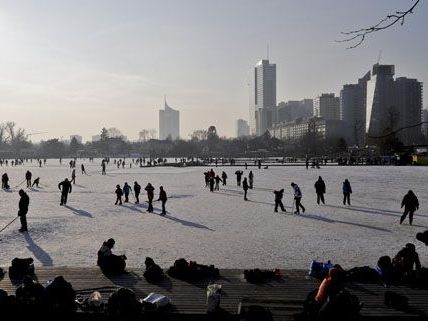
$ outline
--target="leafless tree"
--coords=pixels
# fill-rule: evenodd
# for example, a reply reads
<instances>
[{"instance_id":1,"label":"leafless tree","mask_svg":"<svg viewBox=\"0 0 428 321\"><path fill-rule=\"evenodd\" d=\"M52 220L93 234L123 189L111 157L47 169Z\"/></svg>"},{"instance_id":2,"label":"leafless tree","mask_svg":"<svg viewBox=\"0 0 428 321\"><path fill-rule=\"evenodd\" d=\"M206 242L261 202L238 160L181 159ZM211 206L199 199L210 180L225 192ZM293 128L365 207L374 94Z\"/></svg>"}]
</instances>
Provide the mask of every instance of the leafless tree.
<instances>
[{"instance_id":1,"label":"leafless tree","mask_svg":"<svg viewBox=\"0 0 428 321\"><path fill-rule=\"evenodd\" d=\"M113 138L124 138L124 136L120 130L114 127L112 127L107 129L108 135L108 137Z\"/></svg>"},{"instance_id":2,"label":"leafless tree","mask_svg":"<svg viewBox=\"0 0 428 321\"><path fill-rule=\"evenodd\" d=\"M201 130L194 130L192 134L189 135L191 140L201 141L202 140L206 140L207 138L207 130L199 129Z\"/></svg>"},{"instance_id":3,"label":"leafless tree","mask_svg":"<svg viewBox=\"0 0 428 321\"><path fill-rule=\"evenodd\" d=\"M421 0L411 0L414 2L410 8L404 11L396 11L395 13L387 15L387 16L374 25L368 27L341 33L345 38L341 40L335 40L338 42L348 42L352 44L346 49L356 48L361 45L365 41L366 37L373 33L387 29L393 26L398 23L401 25L403 25L408 14L411 14L419 3Z\"/></svg>"},{"instance_id":4,"label":"leafless tree","mask_svg":"<svg viewBox=\"0 0 428 321\"><path fill-rule=\"evenodd\" d=\"M7 136L6 141L12 145L17 144L23 142L27 140L27 135L25 134L25 130L21 128L16 128L16 124L13 122L7 122L4 126L4 130Z\"/></svg>"}]
</instances>

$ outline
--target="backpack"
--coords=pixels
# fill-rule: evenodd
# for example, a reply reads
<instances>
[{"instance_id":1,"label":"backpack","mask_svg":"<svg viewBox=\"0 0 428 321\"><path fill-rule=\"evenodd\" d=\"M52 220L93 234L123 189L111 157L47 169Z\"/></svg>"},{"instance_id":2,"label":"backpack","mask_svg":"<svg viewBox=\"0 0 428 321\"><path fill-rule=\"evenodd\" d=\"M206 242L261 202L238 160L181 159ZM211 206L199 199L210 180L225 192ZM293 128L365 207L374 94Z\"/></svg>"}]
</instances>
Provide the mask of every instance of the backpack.
<instances>
[{"instance_id":1,"label":"backpack","mask_svg":"<svg viewBox=\"0 0 428 321\"><path fill-rule=\"evenodd\" d=\"M34 262L33 258L15 258L11 261L11 265L9 268L9 277L12 279L18 279L22 278L27 275L34 275L34 266L33 262Z\"/></svg>"},{"instance_id":2,"label":"backpack","mask_svg":"<svg viewBox=\"0 0 428 321\"><path fill-rule=\"evenodd\" d=\"M309 275L318 279L322 279L326 277L327 276L330 269L334 267L334 265L328 259L327 263L318 262L314 260L310 263Z\"/></svg>"},{"instance_id":3,"label":"backpack","mask_svg":"<svg viewBox=\"0 0 428 321\"><path fill-rule=\"evenodd\" d=\"M347 280L351 282L368 283L378 283L381 279L379 274L376 270L371 268L367 266L362 266L364 267L357 267L353 268L346 273Z\"/></svg>"},{"instance_id":4,"label":"backpack","mask_svg":"<svg viewBox=\"0 0 428 321\"><path fill-rule=\"evenodd\" d=\"M141 304L137 301L136 297L135 292L127 288L120 288L115 292L110 295L107 305L108 313L114 319L116 318L121 320L124 319L131 319L136 316L141 309Z\"/></svg>"}]
</instances>

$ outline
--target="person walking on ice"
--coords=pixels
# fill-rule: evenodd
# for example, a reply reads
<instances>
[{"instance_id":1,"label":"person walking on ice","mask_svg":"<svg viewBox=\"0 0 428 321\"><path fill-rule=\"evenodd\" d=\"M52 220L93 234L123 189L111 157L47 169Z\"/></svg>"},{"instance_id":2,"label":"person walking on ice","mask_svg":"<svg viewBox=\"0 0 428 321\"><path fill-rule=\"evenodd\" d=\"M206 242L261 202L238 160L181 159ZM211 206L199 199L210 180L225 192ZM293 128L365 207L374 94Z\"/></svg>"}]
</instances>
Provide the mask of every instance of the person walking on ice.
<instances>
[{"instance_id":1,"label":"person walking on ice","mask_svg":"<svg viewBox=\"0 0 428 321\"><path fill-rule=\"evenodd\" d=\"M145 189L147 193L148 201L148 207L147 211L150 213L154 212L153 211L153 206L154 192L154 187L150 184L152 183L148 183Z\"/></svg>"},{"instance_id":2,"label":"person walking on ice","mask_svg":"<svg viewBox=\"0 0 428 321\"><path fill-rule=\"evenodd\" d=\"M25 232L28 230L26 216L28 212L29 202L30 200L28 195L21 189L19 192L20 197L19 206L18 216L20 217L21 227L18 232Z\"/></svg>"},{"instance_id":3,"label":"person walking on ice","mask_svg":"<svg viewBox=\"0 0 428 321\"><path fill-rule=\"evenodd\" d=\"M227 177L228 177L226 173L223 171L222 174L222 185L225 186L227 185Z\"/></svg>"},{"instance_id":4,"label":"person walking on ice","mask_svg":"<svg viewBox=\"0 0 428 321\"><path fill-rule=\"evenodd\" d=\"M409 224L412 225L414 212L419 209L419 203L418 199L412 190L409 190L407 194L404 197L401 204L401 209L404 205L404 212L400 219L400 224L402 224L408 214L409 216Z\"/></svg>"},{"instance_id":5,"label":"person walking on ice","mask_svg":"<svg viewBox=\"0 0 428 321\"><path fill-rule=\"evenodd\" d=\"M351 185L348 179L345 179L344 183L343 181L343 186L342 188L344 197L343 198L343 205L346 205L346 202L348 205L352 205L350 203L350 194L352 194L352 190Z\"/></svg>"},{"instance_id":6,"label":"person walking on ice","mask_svg":"<svg viewBox=\"0 0 428 321\"><path fill-rule=\"evenodd\" d=\"M27 188L30 188L32 183L31 184L32 174L28 169L25 175L25 177L27 184Z\"/></svg>"},{"instance_id":7,"label":"person walking on ice","mask_svg":"<svg viewBox=\"0 0 428 321\"><path fill-rule=\"evenodd\" d=\"M68 178L65 178L65 180L59 183L58 186L58 187L61 191L61 198L60 205L66 205L67 203L68 194L72 192L72 186Z\"/></svg>"},{"instance_id":8,"label":"person walking on ice","mask_svg":"<svg viewBox=\"0 0 428 321\"><path fill-rule=\"evenodd\" d=\"M102 160L101 166L102 168L102 173L100 174L105 175L106 175L106 164L105 160Z\"/></svg>"},{"instance_id":9,"label":"person walking on ice","mask_svg":"<svg viewBox=\"0 0 428 321\"><path fill-rule=\"evenodd\" d=\"M253 189L253 187L254 175L252 171L250 171L248 176L249 182L249 188L252 189Z\"/></svg>"},{"instance_id":10,"label":"person walking on ice","mask_svg":"<svg viewBox=\"0 0 428 321\"><path fill-rule=\"evenodd\" d=\"M275 194L275 205L274 212L278 212L278 207L280 207L283 212L286 212L286 209L285 209L283 204L282 201L284 190L285 189L281 189L281 190L272 192Z\"/></svg>"},{"instance_id":11,"label":"person walking on ice","mask_svg":"<svg viewBox=\"0 0 428 321\"><path fill-rule=\"evenodd\" d=\"M301 208L303 213L305 212L305 208L301 203L302 193L298 185L293 182L292 181L291 185L294 191L294 197L296 208L296 212L295 210L294 214L300 214L300 208Z\"/></svg>"},{"instance_id":12,"label":"person walking on ice","mask_svg":"<svg viewBox=\"0 0 428 321\"><path fill-rule=\"evenodd\" d=\"M82 176L83 174L88 175L86 172L84 164L81 164L81 170Z\"/></svg>"},{"instance_id":13,"label":"person walking on ice","mask_svg":"<svg viewBox=\"0 0 428 321\"><path fill-rule=\"evenodd\" d=\"M122 200L123 192L120 186L121 185L116 185L116 189L115 192L116 196L116 200L115 205L122 205Z\"/></svg>"},{"instance_id":14,"label":"person walking on ice","mask_svg":"<svg viewBox=\"0 0 428 321\"><path fill-rule=\"evenodd\" d=\"M71 181L74 185L75 183L76 177L76 173L74 168L72 171L71 177Z\"/></svg>"},{"instance_id":15,"label":"person walking on ice","mask_svg":"<svg viewBox=\"0 0 428 321\"><path fill-rule=\"evenodd\" d=\"M134 189L135 197L136 201L135 199L135 204L139 204L139 196L141 191L141 187L136 180L134 183Z\"/></svg>"},{"instance_id":16,"label":"person walking on ice","mask_svg":"<svg viewBox=\"0 0 428 321\"><path fill-rule=\"evenodd\" d=\"M317 203L319 206L320 202L320 201L324 204L325 204L324 195L326 192L326 188L325 183L321 176L320 175L318 179L315 183L314 186L316 191L317 197Z\"/></svg>"},{"instance_id":17,"label":"person walking on ice","mask_svg":"<svg viewBox=\"0 0 428 321\"><path fill-rule=\"evenodd\" d=\"M4 173L2 176L2 189L9 189L10 187L8 183L9 182L9 178L7 173Z\"/></svg>"},{"instance_id":18,"label":"person walking on ice","mask_svg":"<svg viewBox=\"0 0 428 321\"><path fill-rule=\"evenodd\" d=\"M161 215L166 215L166 212L165 205L167 201L167 195L163 187L164 186L160 186L159 190L160 189L158 201L161 201L162 206L162 210Z\"/></svg>"},{"instance_id":19,"label":"person walking on ice","mask_svg":"<svg viewBox=\"0 0 428 321\"><path fill-rule=\"evenodd\" d=\"M131 188L126 181L123 188L123 191L125 198L124 202L127 203L129 202L129 194L131 190Z\"/></svg>"},{"instance_id":20,"label":"person walking on ice","mask_svg":"<svg viewBox=\"0 0 428 321\"><path fill-rule=\"evenodd\" d=\"M243 171L239 170L238 169L235 173L237 181L237 186L241 186L241 180L243 173Z\"/></svg>"},{"instance_id":21,"label":"person walking on ice","mask_svg":"<svg viewBox=\"0 0 428 321\"><path fill-rule=\"evenodd\" d=\"M244 200L247 201L248 201L247 194L249 187L247 180L247 178L244 178L243 182L242 183L243 188L244 192Z\"/></svg>"}]
</instances>

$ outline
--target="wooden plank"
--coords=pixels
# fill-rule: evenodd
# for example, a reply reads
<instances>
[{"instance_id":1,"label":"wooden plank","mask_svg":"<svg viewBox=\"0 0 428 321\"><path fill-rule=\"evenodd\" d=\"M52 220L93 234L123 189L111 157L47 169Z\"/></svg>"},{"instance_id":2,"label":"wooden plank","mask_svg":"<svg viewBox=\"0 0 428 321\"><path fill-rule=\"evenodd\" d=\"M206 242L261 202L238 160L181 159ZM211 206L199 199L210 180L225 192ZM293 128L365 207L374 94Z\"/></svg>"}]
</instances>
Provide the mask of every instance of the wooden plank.
<instances>
[{"instance_id":1,"label":"wooden plank","mask_svg":"<svg viewBox=\"0 0 428 321\"><path fill-rule=\"evenodd\" d=\"M284 279L277 281L275 280L260 284L250 284L243 277L243 270L221 270L221 277L216 280L202 280L190 282L169 278L158 284L151 284L144 280L142 269L128 269L129 273L113 277L104 276L97 267L84 268L74 267L53 267L49 268L36 268L37 279L42 285L46 285L48 280L52 280L56 276L61 275L72 284L77 293L83 297L87 296L95 289L100 291L104 300L107 300L109 295L120 287L127 287L133 290L140 299L152 292L161 293L171 298L173 307L169 310L169 314L177 315L192 315L202 317L206 312L206 286L211 282L222 284L221 308L231 316L237 314L239 303L256 304L268 307L276 319L280 320L291 319L293 315L302 311L303 303L308 293L319 285L319 281L308 277L306 271L298 270L283 270ZM401 286L394 286L387 288L373 284L360 284L354 283L346 286L351 293L356 294L364 304L361 313L364 319L379 318L386 318L423 317L428 315L428 291L412 289ZM409 310L405 312L392 309L384 305L384 291L392 291L406 295L409 299ZM12 283L7 276L0 283L0 288L14 294L17 285Z\"/></svg>"}]
</instances>

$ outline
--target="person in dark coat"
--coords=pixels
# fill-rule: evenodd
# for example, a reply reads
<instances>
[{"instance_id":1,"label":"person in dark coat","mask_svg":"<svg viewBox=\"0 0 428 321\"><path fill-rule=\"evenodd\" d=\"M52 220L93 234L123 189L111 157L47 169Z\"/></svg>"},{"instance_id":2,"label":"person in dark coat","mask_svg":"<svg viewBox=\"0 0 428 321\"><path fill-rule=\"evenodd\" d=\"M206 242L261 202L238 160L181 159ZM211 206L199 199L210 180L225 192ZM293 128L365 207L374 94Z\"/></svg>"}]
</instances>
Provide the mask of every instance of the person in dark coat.
<instances>
[{"instance_id":1,"label":"person in dark coat","mask_svg":"<svg viewBox=\"0 0 428 321\"><path fill-rule=\"evenodd\" d=\"M418 199L411 189L404 197L401 204L401 208L405 207L404 212L400 219L400 224L402 224L408 214L409 216L409 224L412 225L414 212L419 209L419 203Z\"/></svg>"},{"instance_id":2,"label":"person in dark coat","mask_svg":"<svg viewBox=\"0 0 428 321\"><path fill-rule=\"evenodd\" d=\"M208 172L204 172L205 186L205 187L209 187L210 175L210 173Z\"/></svg>"},{"instance_id":3,"label":"person in dark coat","mask_svg":"<svg viewBox=\"0 0 428 321\"><path fill-rule=\"evenodd\" d=\"M210 177L209 180L209 184L210 192L214 192L215 181L215 177Z\"/></svg>"},{"instance_id":4,"label":"person in dark coat","mask_svg":"<svg viewBox=\"0 0 428 321\"><path fill-rule=\"evenodd\" d=\"M106 175L106 163L104 159L101 164L102 170L102 175Z\"/></svg>"},{"instance_id":5,"label":"person in dark coat","mask_svg":"<svg viewBox=\"0 0 428 321\"><path fill-rule=\"evenodd\" d=\"M147 193L148 201L148 207L147 211L151 213L153 212L153 206L154 192L154 187L150 184L152 183L148 183L145 189Z\"/></svg>"},{"instance_id":6,"label":"person in dark coat","mask_svg":"<svg viewBox=\"0 0 428 321\"><path fill-rule=\"evenodd\" d=\"M67 203L68 194L72 192L72 186L68 178L65 178L65 180L59 183L58 186L58 187L61 191L61 198L60 205L66 205Z\"/></svg>"},{"instance_id":7,"label":"person in dark coat","mask_svg":"<svg viewBox=\"0 0 428 321\"><path fill-rule=\"evenodd\" d=\"M24 276L22 284L16 290L15 294L17 303L25 307L31 306L32 307L37 306L42 304L44 295L44 288L40 283L34 282L30 276Z\"/></svg>"},{"instance_id":8,"label":"person in dark coat","mask_svg":"<svg viewBox=\"0 0 428 321\"><path fill-rule=\"evenodd\" d=\"M71 174L71 181L74 185L76 182L76 173L74 167Z\"/></svg>"},{"instance_id":9,"label":"person in dark coat","mask_svg":"<svg viewBox=\"0 0 428 321\"><path fill-rule=\"evenodd\" d=\"M135 197L136 199L135 204L139 204L139 196L141 191L141 187L138 183L138 182L135 181L134 184L134 189Z\"/></svg>"},{"instance_id":10,"label":"person in dark coat","mask_svg":"<svg viewBox=\"0 0 428 321\"><path fill-rule=\"evenodd\" d=\"M241 181L243 173L243 171L237 170L235 173L237 181L237 186L241 186Z\"/></svg>"},{"instance_id":11,"label":"person in dark coat","mask_svg":"<svg viewBox=\"0 0 428 321\"><path fill-rule=\"evenodd\" d=\"M227 180L228 176L227 175L223 170L222 175L222 185L225 186L227 185Z\"/></svg>"},{"instance_id":12,"label":"person in dark coat","mask_svg":"<svg viewBox=\"0 0 428 321\"><path fill-rule=\"evenodd\" d=\"M32 174L28 169L25 175L25 177L27 184L27 188L30 188L32 183L31 184Z\"/></svg>"},{"instance_id":13,"label":"person in dark coat","mask_svg":"<svg viewBox=\"0 0 428 321\"><path fill-rule=\"evenodd\" d=\"M404 248L399 251L393 259L392 262L394 269L402 276L407 276L413 272L415 266L416 270L421 270L421 265L418 254L415 249L415 244L407 243Z\"/></svg>"},{"instance_id":14,"label":"person in dark coat","mask_svg":"<svg viewBox=\"0 0 428 321\"><path fill-rule=\"evenodd\" d=\"M9 182L9 178L7 173L4 173L2 176L2 188L5 189L9 189L10 187L8 183Z\"/></svg>"},{"instance_id":15,"label":"person in dark coat","mask_svg":"<svg viewBox=\"0 0 428 321\"><path fill-rule=\"evenodd\" d=\"M162 209L161 215L166 215L166 212L165 205L167 201L167 195L164 189L163 190L163 186L160 186L159 190L160 189L158 201L161 201Z\"/></svg>"},{"instance_id":16,"label":"person in dark coat","mask_svg":"<svg viewBox=\"0 0 428 321\"><path fill-rule=\"evenodd\" d=\"M352 190L351 185L348 179L346 179L344 180L342 188L344 197L343 199L343 203L345 206L347 202L349 206L350 204L350 194L352 194Z\"/></svg>"},{"instance_id":17,"label":"person in dark coat","mask_svg":"<svg viewBox=\"0 0 428 321\"><path fill-rule=\"evenodd\" d=\"M125 255L121 255L119 256L112 253L112 249L114 246L115 240L111 238L104 242L97 254L98 259L97 260L97 264L101 269L105 273L123 273L125 269L126 265L126 259L127 259Z\"/></svg>"},{"instance_id":18,"label":"person in dark coat","mask_svg":"<svg viewBox=\"0 0 428 321\"><path fill-rule=\"evenodd\" d=\"M163 280L165 276L162 269L161 269L159 265L156 264L152 258L148 257L146 257L145 262L145 271L143 275L149 283L150 282L154 282L152 283L158 282Z\"/></svg>"},{"instance_id":19,"label":"person in dark coat","mask_svg":"<svg viewBox=\"0 0 428 321\"><path fill-rule=\"evenodd\" d=\"M115 205L122 205L122 201L123 191L120 186L121 185L116 185L116 189L115 192L116 196L116 200Z\"/></svg>"},{"instance_id":20,"label":"person in dark coat","mask_svg":"<svg viewBox=\"0 0 428 321\"><path fill-rule=\"evenodd\" d=\"M314 186L316 191L317 197L317 204L320 204L320 200L323 204L325 204L324 195L326 192L326 188L325 183L320 175L319 178L315 183Z\"/></svg>"},{"instance_id":21,"label":"person in dark coat","mask_svg":"<svg viewBox=\"0 0 428 321\"><path fill-rule=\"evenodd\" d=\"M123 188L123 193L125 197L125 198L124 202L127 203L129 202L129 194L131 190L131 188L126 181Z\"/></svg>"},{"instance_id":22,"label":"person in dark coat","mask_svg":"<svg viewBox=\"0 0 428 321\"><path fill-rule=\"evenodd\" d=\"M249 200L247 198L247 194L249 187L247 180L247 178L244 178L244 179L242 183L243 188L244 192L244 199L245 201Z\"/></svg>"},{"instance_id":23,"label":"person in dark coat","mask_svg":"<svg viewBox=\"0 0 428 321\"><path fill-rule=\"evenodd\" d=\"M35 184L36 187L39 187L40 179L40 177L38 177L33 181L32 186L32 188Z\"/></svg>"},{"instance_id":24,"label":"person in dark coat","mask_svg":"<svg viewBox=\"0 0 428 321\"><path fill-rule=\"evenodd\" d=\"M291 185L294 191L294 198L296 206L296 210L294 214L300 214L300 209L301 207L303 214L305 211L305 207L301 204L302 194L302 193L298 185L293 182L292 181Z\"/></svg>"},{"instance_id":25,"label":"person in dark coat","mask_svg":"<svg viewBox=\"0 0 428 321\"><path fill-rule=\"evenodd\" d=\"M25 232L28 230L26 216L28 212L29 204L30 200L28 195L21 189L19 192L20 199L19 203L19 207L18 216L20 217L21 227L18 232Z\"/></svg>"},{"instance_id":26,"label":"person in dark coat","mask_svg":"<svg viewBox=\"0 0 428 321\"><path fill-rule=\"evenodd\" d=\"M85 174L87 175L84 164L81 164L81 169L82 175Z\"/></svg>"},{"instance_id":27,"label":"person in dark coat","mask_svg":"<svg viewBox=\"0 0 428 321\"><path fill-rule=\"evenodd\" d=\"M283 204L282 201L284 190L285 189L281 189L281 190L272 192L275 194L275 205L274 212L278 212L278 205L284 213L285 211L286 213L286 209L285 209Z\"/></svg>"},{"instance_id":28,"label":"person in dark coat","mask_svg":"<svg viewBox=\"0 0 428 321\"><path fill-rule=\"evenodd\" d=\"M249 184L249 188L252 189L253 189L253 185L254 175L252 171L250 171L248 176Z\"/></svg>"}]
</instances>

